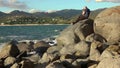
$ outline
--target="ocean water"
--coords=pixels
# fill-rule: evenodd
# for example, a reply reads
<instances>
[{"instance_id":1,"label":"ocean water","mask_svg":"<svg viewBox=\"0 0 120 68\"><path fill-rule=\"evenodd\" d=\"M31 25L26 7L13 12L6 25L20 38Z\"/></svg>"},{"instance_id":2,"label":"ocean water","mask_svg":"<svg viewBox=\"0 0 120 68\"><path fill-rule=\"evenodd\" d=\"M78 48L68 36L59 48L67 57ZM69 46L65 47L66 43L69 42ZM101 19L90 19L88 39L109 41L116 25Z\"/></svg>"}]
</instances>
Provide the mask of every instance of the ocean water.
<instances>
[{"instance_id":1,"label":"ocean water","mask_svg":"<svg viewBox=\"0 0 120 68\"><path fill-rule=\"evenodd\" d=\"M32 26L0 26L0 43L4 43L12 40L22 41L20 40L39 40L50 37L57 35L59 35L61 31L67 27L69 25L36 25Z\"/></svg>"}]
</instances>

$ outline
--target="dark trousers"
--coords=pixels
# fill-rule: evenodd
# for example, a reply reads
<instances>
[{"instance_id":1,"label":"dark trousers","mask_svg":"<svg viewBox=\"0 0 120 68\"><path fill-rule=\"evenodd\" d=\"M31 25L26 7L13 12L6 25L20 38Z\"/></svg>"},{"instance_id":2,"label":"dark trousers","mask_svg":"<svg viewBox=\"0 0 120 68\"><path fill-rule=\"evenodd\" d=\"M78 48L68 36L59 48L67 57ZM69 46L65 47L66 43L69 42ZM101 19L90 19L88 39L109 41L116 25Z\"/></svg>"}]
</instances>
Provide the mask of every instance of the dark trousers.
<instances>
[{"instance_id":1,"label":"dark trousers","mask_svg":"<svg viewBox=\"0 0 120 68\"><path fill-rule=\"evenodd\" d=\"M74 24L82 20L87 19L85 16L81 15L77 18L77 20L71 23Z\"/></svg>"}]
</instances>

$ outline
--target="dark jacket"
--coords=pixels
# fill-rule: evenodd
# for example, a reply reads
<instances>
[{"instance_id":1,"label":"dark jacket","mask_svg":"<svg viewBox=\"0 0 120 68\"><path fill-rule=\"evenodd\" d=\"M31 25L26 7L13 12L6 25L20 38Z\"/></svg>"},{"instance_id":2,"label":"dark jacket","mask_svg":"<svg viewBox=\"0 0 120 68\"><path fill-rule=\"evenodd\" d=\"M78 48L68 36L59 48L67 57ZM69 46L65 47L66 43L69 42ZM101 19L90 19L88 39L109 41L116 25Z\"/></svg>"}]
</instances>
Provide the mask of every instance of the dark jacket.
<instances>
[{"instance_id":1,"label":"dark jacket","mask_svg":"<svg viewBox=\"0 0 120 68\"><path fill-rule=\"evenodd\" d=\"M90 13L90 9L87 8L85 11L84 17L85 16L87 19L89 17Z\"/></svg>"}]
</instances>

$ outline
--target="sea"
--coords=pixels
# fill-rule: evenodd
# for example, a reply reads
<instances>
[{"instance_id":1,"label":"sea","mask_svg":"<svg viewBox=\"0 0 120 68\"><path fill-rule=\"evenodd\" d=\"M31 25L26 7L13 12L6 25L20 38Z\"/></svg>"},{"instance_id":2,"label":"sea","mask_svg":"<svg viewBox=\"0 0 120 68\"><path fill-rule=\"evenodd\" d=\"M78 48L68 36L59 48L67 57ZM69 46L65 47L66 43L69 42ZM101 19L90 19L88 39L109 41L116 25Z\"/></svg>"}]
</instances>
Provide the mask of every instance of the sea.
<instances>
[{"instance_id":1,"label":"sea","mask_svg":"<svg viewBox=\"0 0 120 68\"><path fill-rule=\"evenodd\" d=\"M24 26L26 25L22 26L0 26L0 43L3 43L8 42L12 40L20 41L23 40L41 40L45 38L48 38L59 35L61 31L63 31L66 27L70 26L65 24L63 25L36 25Z\"/></svg>"}]
</instances>

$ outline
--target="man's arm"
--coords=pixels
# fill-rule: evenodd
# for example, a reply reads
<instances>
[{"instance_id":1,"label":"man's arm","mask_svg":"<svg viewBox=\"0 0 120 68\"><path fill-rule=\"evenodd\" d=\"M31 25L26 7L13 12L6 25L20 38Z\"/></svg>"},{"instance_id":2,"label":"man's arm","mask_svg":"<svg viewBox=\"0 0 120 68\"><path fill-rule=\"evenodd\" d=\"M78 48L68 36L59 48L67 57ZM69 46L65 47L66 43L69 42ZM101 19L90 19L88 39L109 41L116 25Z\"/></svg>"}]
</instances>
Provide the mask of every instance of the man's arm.
<instances>
[{"instance_id":1,"label":"man's arm","mask_svg":"<svg viewBox=\"0 0 120 68\"><path fill-rule=\"evenodd\" d=\"M82 13L83 17L85 14L85 10L83 10Z\"/></svg>"}]
</instances>

